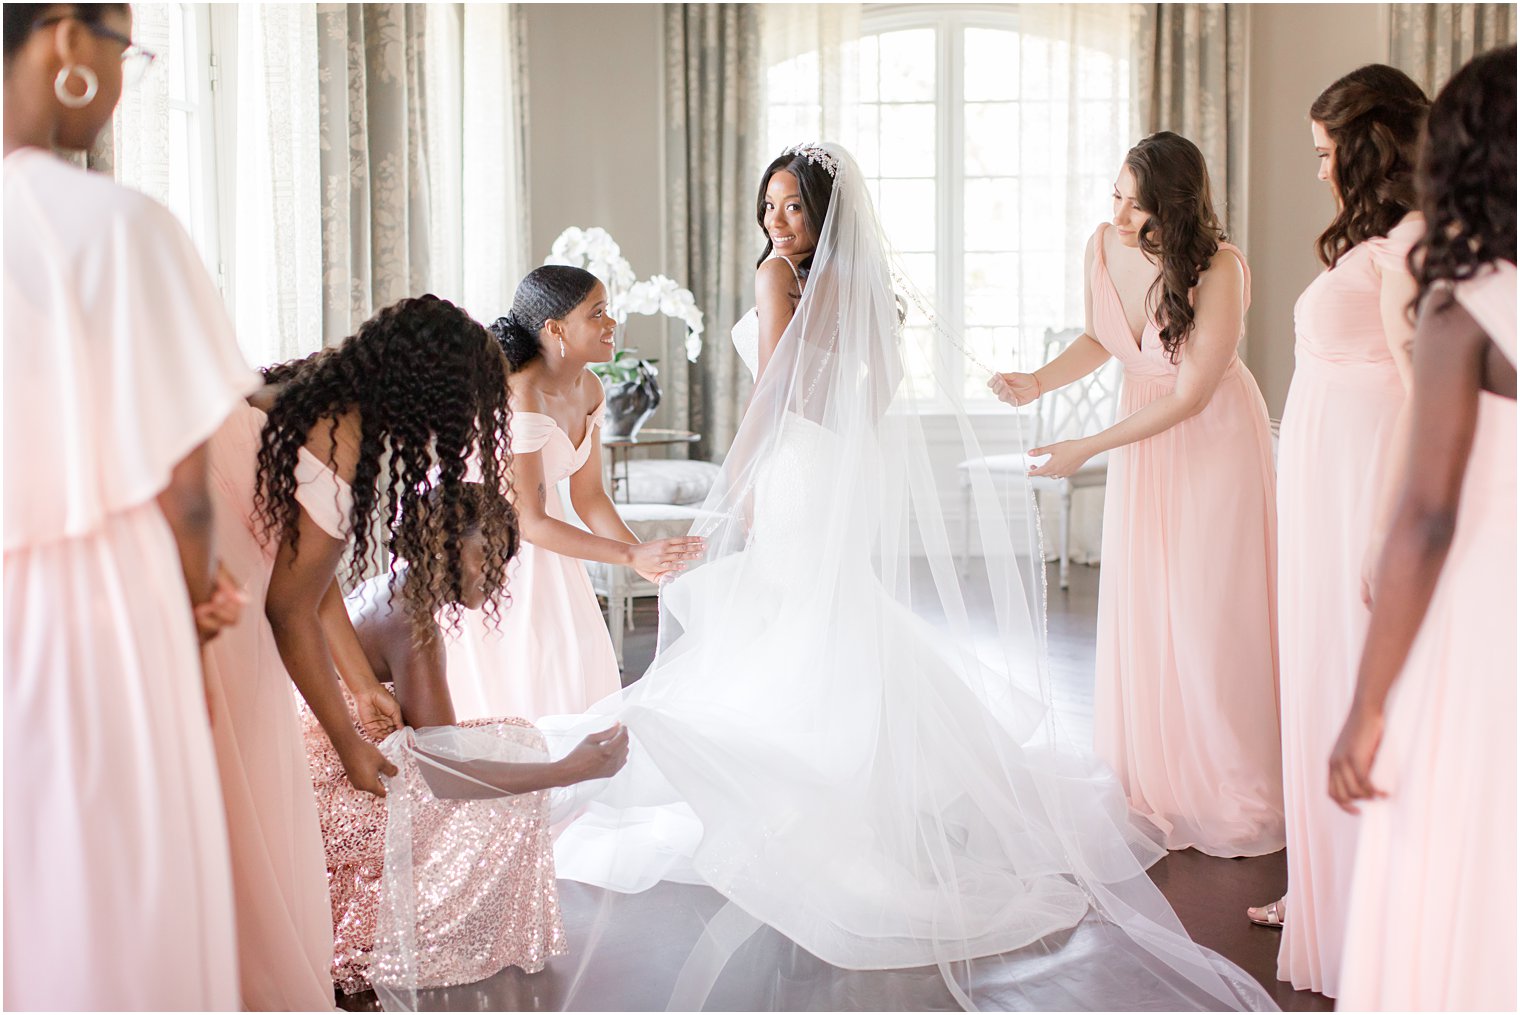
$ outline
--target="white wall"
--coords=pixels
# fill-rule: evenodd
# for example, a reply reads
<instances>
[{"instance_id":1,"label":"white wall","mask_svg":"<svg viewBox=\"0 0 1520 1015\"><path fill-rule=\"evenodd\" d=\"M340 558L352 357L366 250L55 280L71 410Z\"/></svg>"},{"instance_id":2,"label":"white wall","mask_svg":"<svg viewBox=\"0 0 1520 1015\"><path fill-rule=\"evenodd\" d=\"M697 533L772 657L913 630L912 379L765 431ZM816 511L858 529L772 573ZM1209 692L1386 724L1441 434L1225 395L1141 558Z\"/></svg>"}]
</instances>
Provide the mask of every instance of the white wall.
<instances>
[{"instance_id":1,"label":"white wall","mask_svg":"<svg viewBox=\"0 0 1520 1015\"><path fill-rule=\"evenodd\" d=\"M1248 127L1248 228L1253 302L1247 317L1247 362L1262 389L1272 415L1280 418L1293 368L1293 307L1296 299L1321 268L1312 244L1333 216L1333 202L1327 186L1318 181L1307 112L1314 98L1335 79L1361 65L1388 60L1388 4L1251 4L1249 12Z\"/></svg>"},{"instance_id":2,"label":"white wall","mask_svg":"<svg viewBox=\"0 0 1520 1015\"><path fill-rule=\"evenodd\" d=\"M601 226L610 232L640 279L664 271L665 192L663 170L662 12L659 4L544 4L524 4L528 58L528 153L532 264L541 263L555 238L568 226ZM633 344L652 324L652 318L634 318L626 339Z\"/></svg>"}]
</instances>

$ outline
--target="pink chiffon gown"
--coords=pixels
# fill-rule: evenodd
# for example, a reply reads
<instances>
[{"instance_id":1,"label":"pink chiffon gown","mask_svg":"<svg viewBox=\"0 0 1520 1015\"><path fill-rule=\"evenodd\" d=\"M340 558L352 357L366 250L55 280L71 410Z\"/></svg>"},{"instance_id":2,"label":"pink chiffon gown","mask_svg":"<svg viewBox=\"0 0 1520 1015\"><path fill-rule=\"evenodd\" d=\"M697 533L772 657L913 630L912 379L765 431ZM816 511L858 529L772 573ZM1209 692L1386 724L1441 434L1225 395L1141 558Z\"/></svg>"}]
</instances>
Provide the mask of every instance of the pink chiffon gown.
<instances>
[{"instance_id":1,"label":"pink chiffon gown","mask_svg":"<svg viewBox=\"0 0 1520 1015\"><path fill-rule=\"evenodd\" d=\"M211 471L222 557L229 570L244 583L247 600L240 623L210 644L206 653L207 678L212 690L213 728L232 853L243 1005L250 1010L331 1010L332 929L321 834L292 680L283 664L264 609L277 545L263 542L253 513L257 454L266 414L244 403L211 440ZM352 496L346 484L303 448L297 468L297 497L306 513L328 534L345 539Z\"/></svg>"},{"instance_id":2,"label":"pink chiffon gown","mask_svg":"<svg viewBox=\"0 0 1520 1015\"><path fill-rule=\"evenodd\" d=\"M1236 356L1201 413L1147 439L1114 450L1110 455L1102 541L1094 701L1096 751L1117 773L1133 811L1156 827L1167 849L1189 848L1222 857L1255 856L1280 850L1284 842L1277 680L1274 481L1267 410L1254 379ZM1118 415L1121 419L1173 390L1179 369L1166 356L1155 320L1148 320L1137 341L1103 259L1103 226L1099 229L1091 277L1094 336L1124 367Z\"/></svg>"},{"instance_id":3,"label":"pink chiffon gown","mask_svg":"<svg viewBox=\"0 0 1520 1015\"><path fill-rule=\"evenodd\" d=\"M508 592L511 598L496 629L483 611L465 611L460 631L447 637L448 680L457 718L462 720L515 714L534 720L547 715L578 714L622 687L610 636L584 562L525 542L509 568ZM588 416L580 446L546 414L514 411L511 424L513 454L541 452L548 514L563 521L566 516L557 485L585 465L590 455L593 429L603 424L605 403Z\"/></svg>"},{"instance_id":4,"label":"pink chiffon gown","mask_svg":"<svg viewBox=\"0 0 1520 1015\"><path fill-rule=\"evenodd\" d=\"M1380 311L1381 271L1408 274L1405 258L1424 225L1414 214L1388 234L1356 245L1312 282L1296 303L1295 370L1283 417L1278 463L1279 572L1278 599L1288 877L1286 917L1276 975L1297 988L1337 997L1346 905L1356 846L1357 821L1334 804L1327 792L1326 765L1354 691L1360 656L1370 615L1361 598L1361 571L1384 478L1388 442L1406 394L1387 342Z\"/></svg>"},{"instance_id":5,"label":"pink chiffon gown","mask_svg":"<svg viewBox=\"0 0 1520 1015\"><path fill-rule=\"evenodd\" d=\"M238 1004L231 876L195 627L175 539L156 501L177 464L203 443L257 380L238 354L230 321L192 243L169 210L97 173L82 171L39 149L22 148L4 159L4 973L4 1007L11 1010L233 1010Z\"/></svg>"},{"instance_id":6,"label":"pink chiffon gown","mask_svg":"<svg viewBox=\"0 0 1520 1015\"><path fill-rule=\"evenodd\" d=\"M1387 705L1385 727L1371 779L1388 797L1364 803L1347 918L1339 1001L1344 1010L1515 1010L1517 941L1516 624L1516 401L1483 391L1461 494L1454 537L1422 627ZM1457 285L1457 298L1514 362L1516 336L1515 266L1500 261L1498 270Z\"/></svg>"}]
</instances>

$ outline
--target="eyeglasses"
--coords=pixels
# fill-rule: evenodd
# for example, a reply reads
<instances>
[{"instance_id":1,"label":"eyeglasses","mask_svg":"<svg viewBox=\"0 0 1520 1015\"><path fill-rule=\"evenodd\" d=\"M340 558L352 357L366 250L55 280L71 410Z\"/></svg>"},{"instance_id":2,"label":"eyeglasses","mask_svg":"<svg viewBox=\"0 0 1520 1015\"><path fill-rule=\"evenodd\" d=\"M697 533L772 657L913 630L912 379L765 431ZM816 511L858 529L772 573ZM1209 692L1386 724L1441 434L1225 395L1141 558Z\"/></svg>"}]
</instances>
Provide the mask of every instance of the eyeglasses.
<instances>
[{"instance_id":1,"label":"eyeglasses","mask_svg":"<svg viewBox=\"0 0 1520 1015\"><path fill-rule=\"evenodd\" d=\"M65 14L42 19L33 27L40 28L71 19L78 20L93 36L121 43L124 47L121 57L124 84L129 87L139 83L157 58L157 54L136 44L129 36L111 29L102 24L86 20L77 14Z\"/></svg>"}]
</instances>

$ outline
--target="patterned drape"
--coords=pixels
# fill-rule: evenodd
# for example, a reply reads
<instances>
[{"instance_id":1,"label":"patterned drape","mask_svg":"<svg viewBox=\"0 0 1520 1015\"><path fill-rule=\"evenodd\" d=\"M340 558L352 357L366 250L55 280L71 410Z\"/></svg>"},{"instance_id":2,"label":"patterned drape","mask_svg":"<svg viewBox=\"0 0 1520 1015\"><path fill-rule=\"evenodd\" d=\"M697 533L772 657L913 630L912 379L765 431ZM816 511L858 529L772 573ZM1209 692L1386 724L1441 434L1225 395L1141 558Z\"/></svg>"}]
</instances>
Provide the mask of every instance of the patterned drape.
<instances>
[{"instance_id":1,"label":"patterned drape","mask_svg":"<svg viewBox=\"0 0 1520 1015\"><path fill-rule=\"evenodd\" d=\"M691 290L707 322L703 352L696 364L688 364L684 351L684 326L670 324L661 360L662 424L700 432L704 441L692 452L696 457L720 458L733 439L751 384L727 332L753 302L752 285L755 250L754 189L765 154L759 150L760 96L759 14L754 4L670 4L664 7L667 194L670 208L667 260L671 276Z\"/></svg>"},{"instance_id":2,"label":"patterned drape","mask_svg":"<svg viewBox=\"0 0 1520 1015\"><path fill-rule=\"evenodd\" d=\"M1514 4L1504 3L1391 3L1390 38L1390 62L1406 72L1433 96L1458 69L1474 56L1487 50L1516 42L1516 10Z\"/></svg>"},{"instance_id":3,"label":"patterned drape","mask_svg":"<svg viewBox=\"0 0 1520 1015\"><path fill-rule=\"evenodd\" d=\"M403 297L427 292L430 282L428 150L423 59L428 21L425 4L318 4L318 54L320 106L322 274L324 299L323 340L330 345L350 334L376 310Z\"/></svg>"},{"instance_id":4,"label":"patterned drape","mask_svg":"<svg viewBox=\"0 0 1520 1015\"><path fill-rule=\"evenodd\" d=\"M1194 141L1202 151L1209 167L1216 207L1232 240L1244 248L1247 224L1245 187L1246 145L1246 37L1248 12L1243 4L1137 4L1135 67L1139 135L1169 129Z\"/></svg>"}]
</instances>

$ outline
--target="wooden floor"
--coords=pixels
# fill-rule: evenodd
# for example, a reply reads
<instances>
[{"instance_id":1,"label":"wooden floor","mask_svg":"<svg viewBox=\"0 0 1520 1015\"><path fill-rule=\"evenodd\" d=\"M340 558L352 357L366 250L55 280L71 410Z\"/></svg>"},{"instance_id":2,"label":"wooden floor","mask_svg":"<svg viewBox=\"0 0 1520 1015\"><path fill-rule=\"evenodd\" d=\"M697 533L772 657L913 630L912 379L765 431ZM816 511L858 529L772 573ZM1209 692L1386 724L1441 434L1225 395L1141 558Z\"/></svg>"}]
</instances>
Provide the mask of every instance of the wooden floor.
<instances>
[{"instance_id":1,"label":"wooden floor","mask_svg":"<svg viewBox=\"0 0 1520 1015\"><path fill-rule=\"evenodd\" d=\"M1321 995L1295 990L1275 978L1279 932L1253 926L1245 919L1244 908L1279 898L1286 884L1285 854L1236 860L1214 858L1190 850L1172 854L1151 868L1152 876L1193 938L1230 959L1257 979L1285 1011L1331 1011L1334 1003ZM1048 642L1052 687L1066 727L1072 734L1090 737L1098 570L1077 566L1072 569L1070 590L1060 591L1052 566L1049 589ZM654 600L641 600L634 610L635 629L626 638L624 682L629 683L645 671L654 653L656 613ZM496 1008L514 1004L521 996L513 990L498 987L495 994L488 990L471 1006ZM372 992L339 999L340 1006L350 1010L374 1010L377 1006Z\"/></svg>"}]
</instances>

